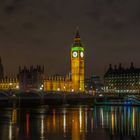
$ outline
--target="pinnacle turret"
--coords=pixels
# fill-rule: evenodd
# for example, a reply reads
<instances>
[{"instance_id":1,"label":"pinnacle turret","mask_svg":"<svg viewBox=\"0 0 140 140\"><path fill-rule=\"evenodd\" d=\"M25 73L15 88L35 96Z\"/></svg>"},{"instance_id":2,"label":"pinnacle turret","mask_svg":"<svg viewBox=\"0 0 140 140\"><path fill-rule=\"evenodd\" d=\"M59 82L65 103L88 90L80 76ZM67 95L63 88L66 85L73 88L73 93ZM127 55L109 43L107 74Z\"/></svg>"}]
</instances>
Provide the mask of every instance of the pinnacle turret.
<instances>
[{"instance_id":1,"label":"pinnacle turret","mask_svg":"<svg viewBox=\"0 0 140 140\"><path fill-rule=\"evenodd\" d=\"M79 30L79 28L77 28L76 33L74 40L74 42L73 46L75 47L76 46L82 46L80 35Z\"/></svg>"}]
</instances>

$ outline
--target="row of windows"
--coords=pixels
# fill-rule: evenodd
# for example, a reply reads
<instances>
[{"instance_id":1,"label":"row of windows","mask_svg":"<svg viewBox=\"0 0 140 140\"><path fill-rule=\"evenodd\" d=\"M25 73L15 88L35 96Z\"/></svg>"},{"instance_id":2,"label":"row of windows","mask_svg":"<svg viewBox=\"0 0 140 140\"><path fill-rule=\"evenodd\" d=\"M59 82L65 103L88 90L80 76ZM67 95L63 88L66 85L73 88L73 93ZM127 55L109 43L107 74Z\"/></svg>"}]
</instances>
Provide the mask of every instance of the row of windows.
<instances>
[{"instance_id":1,"label":"row of windows","mask_svg":"<svg viewBox=\"0 0 140 140\"><path fill-rule=\"evenodd\" d=\"M104 82L108 83L106 82L111 83L123 83L121 82L128 83L135 82L139 83L140 81L140 80L136 80L132 79L134 80L108 80L107 82L107 80Z\"/></svg>"},{"instance_id":2,"label":"row of windows","mask_svg":"<svg viewBox=\"0 0 140 140\"><path fill-rule=\"evenodd\" d=\"M108 79L110 78L107 79L106 77L105 81L111 81L109 80L114 81L122 81L120 80L128 81L135 80L140 81L140 78L112 78Z\"/></svg>"},{"instance_id":3,"label":"row of windows","mask_svg":"<svg viewBox=\"0 0 140 140\"><path fill-rule=\"evenodd\" d=\"M0 89L16 89L18 87L16 85L11 87L7 85L2 85L4 86L0 86Z\"/></svg>"},{"instance_id":4,"label":"row of windows","mask_svg":"<svg viewBox=\"0 0 140 140\"><path fill-rule=\"evenodd\" d=\"M111 73L107 75L109 76L107 77L113 77L117 76L115 77L126 76L140 76L140 73L128 73L120 74L122 73L118 74L120 73L112 74Z\"/></svg>"},{"instance_id":5,"label":"row of windows","mask_svg":"<svg viewBox=\"0 0 140 140\"><path fill-rule=\"evenodd\" d=\"M106 81L108 79L140 79L140 76L133 76L129 77L105 77Z\"/></svg>"},{"instance_id":6,"label":"row of windows","mask_svg":"<svg viewBox=\"0 0 140 140\"><path fill-rule=\"evenodd\" d=\"M140 85L139 83L114 83L112 84L112 83L109 83L108 85L112 85L113 86L113 85L129 85L130 86ZM107 84L106 85L107 85Z\"/></svg>"}]
</instances>

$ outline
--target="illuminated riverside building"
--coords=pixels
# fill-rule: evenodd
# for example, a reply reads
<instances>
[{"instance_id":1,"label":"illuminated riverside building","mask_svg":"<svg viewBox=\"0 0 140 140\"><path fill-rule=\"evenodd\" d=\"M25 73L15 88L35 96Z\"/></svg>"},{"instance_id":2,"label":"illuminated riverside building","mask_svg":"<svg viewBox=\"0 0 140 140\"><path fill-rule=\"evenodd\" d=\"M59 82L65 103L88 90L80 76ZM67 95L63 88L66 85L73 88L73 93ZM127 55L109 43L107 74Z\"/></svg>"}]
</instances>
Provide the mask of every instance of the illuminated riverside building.
<instances>
[{"instance_id":1,"label":"illuminated riverside building","mask_svg":"<svg viewBox=\"0 0 140 140\"><path fill-rule=\"evenodd\" d=\"M8 78L6 77L0 80L0 89L3 90L15 90L19 89L19 82L17 78Z\"/></svg>"},{"instance_id":2,"label":"illuminated riverside building","mask_svg":"<svg viewBox=\"0 0 140 140\"><path fill-rule=\"evenodd\" d=\"M79 32L77 29L76 35L74 39L74 42L71 48L71 77L67 76L63 77L59 76L55 76L49 77L44 80L44 90L47 91L62 91L83 92L84 90L84 47L83 47L79 33Z\"/></svg>"},{"instance_id":3,"label":"illuminated riverside building","mask_svg":"<svg viewBox=\"0 0 140 140\"><path fill-rule=\"evenodd\" d=\"M126 69L121 66L121 63L117 69L116 65L113 69L112 67L111 63L110 66L106 73L105 72L104 79L105 86L104 88L105 92L120 93L140 93L140 68L136 68L132 65L134 64L132 62L130 68L128 68Z\"/></svg>"},{"instance_id":4,"label":"illuminated riverside building","mask_svg":"<svg viewBox=\"0 0 140 140\"><path fill-rule=\"evenodd\" d=\"M15 78L11 77L4 77L4 70L1 58L0 56L0 90L15 90L19 89L19 83L18 79L14 77Z\"/></svg>"},{"instance_id":5,"label":"illuminated riverside building","mask_svg":"<svg viewBox=\"0 0 140 140\"><path fill-rule=\"evenodd\" d=\"M49 78L45 79L44 84L44 90L47 91L45 90L50 91L71 91L72 87L72 83L70 77L68 76L63 77L65 76L54 75L56 76L47 77Z\"/></svg>"},{"instance_id":6,"label":"illuminated riverside building","mask_svg":"<svg viewBox=\"0 0 140 140\"><path fill-rule=\"evenodd\" d=\"M84 48L80 37L79 30L76 31L76 37L75 35L73 46L72 44L70 53L71 65L71 74L64 76L57 75L53 76L50 76L44 79L44 67L39 66L39 65L36 67L31 66L30 68L24 67L23 68L19 67L19 70L16 78L4 78L4 74L3 67L0 57L0 89L5 90L14 89L18 89L26 91L31 90L35 90L54 91L75 92L84 92L85 88L84 87Z\"/></svg>"}]
</instances>

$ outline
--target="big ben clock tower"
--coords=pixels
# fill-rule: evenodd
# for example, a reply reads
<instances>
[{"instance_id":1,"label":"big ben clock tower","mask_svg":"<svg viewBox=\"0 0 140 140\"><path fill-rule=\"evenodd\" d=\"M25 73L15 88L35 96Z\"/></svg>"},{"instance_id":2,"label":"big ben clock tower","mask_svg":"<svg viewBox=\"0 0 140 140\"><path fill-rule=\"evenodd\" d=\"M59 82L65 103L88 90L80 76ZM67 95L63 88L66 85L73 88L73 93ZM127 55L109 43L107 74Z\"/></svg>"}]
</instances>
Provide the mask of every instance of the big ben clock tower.
<instances>
[{"instance_id":1,"label":"big ben clock tower","mask_svg":"<svg viewBox=\"0 0 140 140\"><path fill-rule=\"evenodd\" d=\"M76 35L74 39L74 42L71 48L71 64L72 80L72 87L73 91L78 92L83 92L84 90L84 48L81 42L80 33L79 35L79 30L77 30L76 33Z\"/></svg>"}]
</instances>

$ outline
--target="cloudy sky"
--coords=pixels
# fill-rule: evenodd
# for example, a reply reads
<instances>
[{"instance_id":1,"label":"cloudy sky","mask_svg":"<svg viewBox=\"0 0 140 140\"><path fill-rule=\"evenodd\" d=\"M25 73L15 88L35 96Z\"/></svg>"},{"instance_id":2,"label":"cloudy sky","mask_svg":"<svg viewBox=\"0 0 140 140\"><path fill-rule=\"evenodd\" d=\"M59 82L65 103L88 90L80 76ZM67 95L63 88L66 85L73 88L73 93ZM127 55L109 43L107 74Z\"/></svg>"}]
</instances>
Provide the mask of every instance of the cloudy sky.
<instances>
[{"instance_id":1,"label":"cloudy sky","mask_svg":"<svg viewBox=\"0 0 140 140\"><path fill-rule=\"evenodd\" d=\"M1 55L6 75L17 73L18 66L40 64L45 66L45 71L46 75L57 73L64 74L70 72L70 49L77 25L79 27L82 40L85 46L86 54L86 75L94 74L102 76L110 63L117 64L121 62L127 67L132 60L136 66L140 68L140 0L0 0L0 55Z\"/></svg>"}]
</instances>

